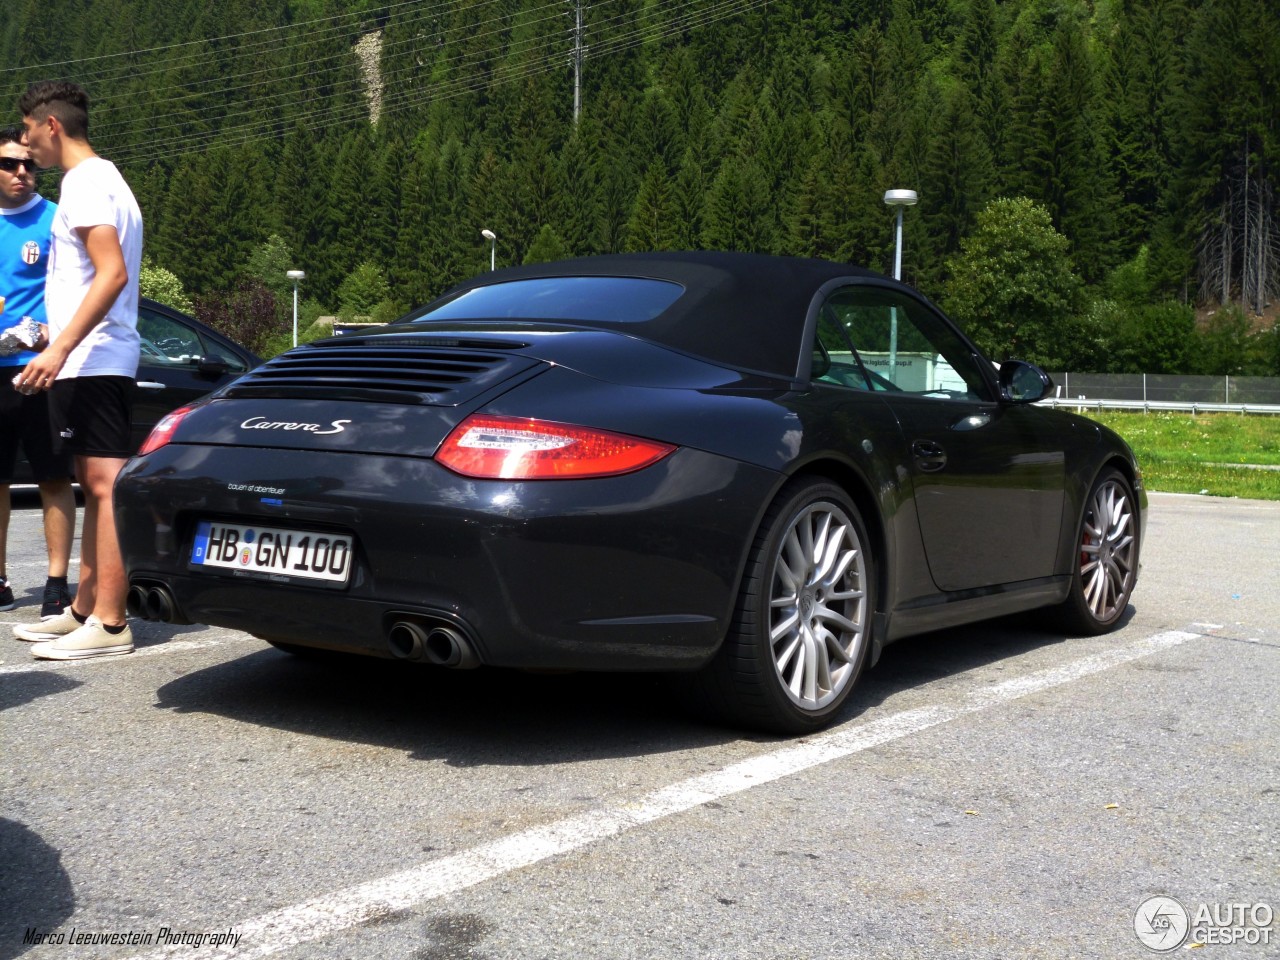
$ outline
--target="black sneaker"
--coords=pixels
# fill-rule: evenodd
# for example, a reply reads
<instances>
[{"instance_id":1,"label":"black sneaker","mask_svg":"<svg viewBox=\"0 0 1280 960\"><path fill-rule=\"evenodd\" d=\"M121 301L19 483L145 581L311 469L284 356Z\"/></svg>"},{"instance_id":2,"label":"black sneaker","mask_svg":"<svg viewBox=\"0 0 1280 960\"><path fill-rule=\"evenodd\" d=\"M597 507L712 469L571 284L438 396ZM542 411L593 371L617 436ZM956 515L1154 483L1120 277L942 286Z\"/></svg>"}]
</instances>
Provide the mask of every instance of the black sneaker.
<instances>
[{"instance_id":1,"label":"black sneaker","mask_svg":"<svg viewBox=\"0 0 1280 960\"><path fill-rule=\"evenodd\" d=\"M42 620L58 617L71 606L71 596L65 581L59 582L49 579L45 585L40 616ZM4 595L0 595L2 601Z\"/></svg>"},{"instance_id":2,"label":"black sneaker","mask_svg":"<svg viewBox=\"0 0 1280 960\"><path fill-rule=\"evenodd\" d=\"M8 578L0 577L0 611L8 611L15 608L16 602Z\"/></svg>"}]
</instances>

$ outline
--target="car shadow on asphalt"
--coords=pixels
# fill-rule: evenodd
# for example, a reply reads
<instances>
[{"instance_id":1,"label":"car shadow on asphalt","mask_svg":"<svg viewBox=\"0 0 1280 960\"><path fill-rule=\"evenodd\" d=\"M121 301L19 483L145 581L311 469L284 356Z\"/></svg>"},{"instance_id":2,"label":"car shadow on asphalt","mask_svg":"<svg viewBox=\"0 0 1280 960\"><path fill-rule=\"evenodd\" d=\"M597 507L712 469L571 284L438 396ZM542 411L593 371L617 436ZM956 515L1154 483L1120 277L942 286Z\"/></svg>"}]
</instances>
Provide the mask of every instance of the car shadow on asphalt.
<instances>
[{"instance_id":1,"label":"car shadow on asphalt","mask_svg":"<svg viewBox=\"0 0 1280 960\"><path fill-rule=\"evenodd\" d=\"M680 679L660 674L537 673L491 668L461 671L351 655L297 656L268 648L190 673L157 690L157 708L192 713L209 713L244 723L401 751L414 758L441 760L456 766L553 764L668 752L743 740L766 743L785 740L716 724L690 709ZM1049 631L1035 617L1019 616L908 638L887 647L876 667L866 672L834 723L854 720L897 693L1066 641L1062 634Z\"/></svg>"}]
</instances>

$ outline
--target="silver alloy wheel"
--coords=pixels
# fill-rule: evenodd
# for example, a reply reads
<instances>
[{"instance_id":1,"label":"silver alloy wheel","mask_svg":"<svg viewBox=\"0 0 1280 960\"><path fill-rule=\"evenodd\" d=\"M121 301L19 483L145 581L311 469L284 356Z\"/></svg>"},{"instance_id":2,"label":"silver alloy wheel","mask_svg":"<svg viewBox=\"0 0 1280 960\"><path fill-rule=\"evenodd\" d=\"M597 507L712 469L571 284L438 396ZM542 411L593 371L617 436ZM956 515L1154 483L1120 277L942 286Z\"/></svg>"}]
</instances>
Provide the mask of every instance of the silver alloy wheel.
<instances>
[{"instance_id":1,"label":"silver alloy wheel","mask_svg":"<svg viewBox=\"0 0 1280 960\"><path fill-rule=\"evenodd\" d=\"M1121 481L1114 478L1105 481L1094 490L1084 517L1080 546L1081 582L1085 604L1095 619L1104 622L1115 618L1126 606L1135 581L1136 527L1132 494Z\"/></svg>"},{"instance_id":2,"label":"silver alloy wheel","mask_svg":"<svg viewBox=\"0 0 1280 960\"><path fill-rule=\"evenodd\" d=\"M775 671L791 701L806 711L820 710L834 699L856 678L867 636L866 558L854 523L837 505L819 500L798 513L782 539L773 566L769 598L769 638Z\"/></svg>"}]
</instances>

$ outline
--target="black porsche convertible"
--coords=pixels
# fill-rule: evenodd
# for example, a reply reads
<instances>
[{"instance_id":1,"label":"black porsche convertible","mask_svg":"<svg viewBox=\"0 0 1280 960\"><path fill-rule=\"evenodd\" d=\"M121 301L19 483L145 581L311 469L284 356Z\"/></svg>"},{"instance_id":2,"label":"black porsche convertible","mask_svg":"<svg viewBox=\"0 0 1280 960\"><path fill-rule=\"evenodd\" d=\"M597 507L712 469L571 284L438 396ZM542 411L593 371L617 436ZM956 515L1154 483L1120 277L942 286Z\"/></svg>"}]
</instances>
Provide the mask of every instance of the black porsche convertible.
<instances>
[{"instance_id":1,"label":"black porsche convertible","mask_svg":"<svg viewBox=\"0 0 1280 960\"><path fill-rule=\"evenodd\" d=\"M908 635L1040 607L1067 633L1100 633L1121 622L1136 581L1146 505L1139 467L1123 440L1094 421L1035 405L1052 387L1040 368L1013 359L995 367L939 310L910 288L867 270L823 261L727 253L663 253L593 257L485 273L392 324L293 348L161 422L118 480L117 513L135 617L238 628L290 652L339 651L456 667L690 671L702 697L733 722L782 733L815 729L830 721L883 644Z\"/></svg>"}]
</instances>

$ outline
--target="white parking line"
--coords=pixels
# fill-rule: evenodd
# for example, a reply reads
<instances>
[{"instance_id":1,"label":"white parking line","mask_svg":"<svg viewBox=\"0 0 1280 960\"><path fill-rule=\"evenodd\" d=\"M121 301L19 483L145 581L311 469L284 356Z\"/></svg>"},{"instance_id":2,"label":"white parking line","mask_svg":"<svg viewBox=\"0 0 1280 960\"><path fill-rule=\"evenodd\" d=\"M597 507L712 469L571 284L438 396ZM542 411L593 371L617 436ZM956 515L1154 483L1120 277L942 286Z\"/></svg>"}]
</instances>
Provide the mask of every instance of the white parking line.
<instances>
[{"instance_id":1,"label":"white parking line","mask_svg":"<svg viewBox=\"0 0 1280 960\"><path fill-rule=\"evenodd\" d=\"M231 925L237 936L235 946L197 949L200 957L263 957L351 929L356 926L456 892L682 812L939 725L1105 671L1196 639L1202 634L1171 631L970 693L961 704L908 710L793 743L775 751L665 787L633 800L619 802L547 825L533 828L440 859ZM175 944L134 959L141 960L194 955L192 946Z\"/></svg>"}]
</instances>

